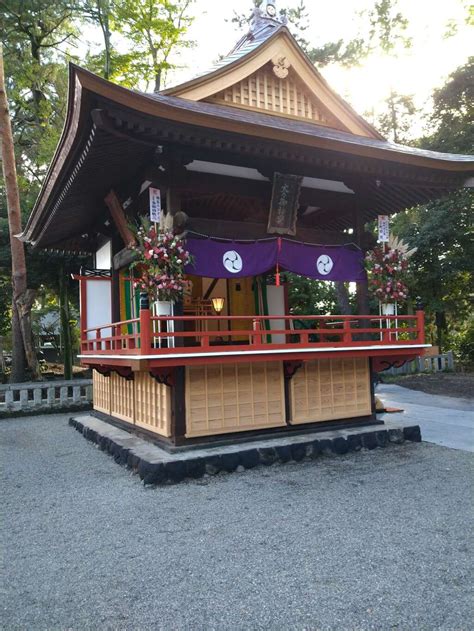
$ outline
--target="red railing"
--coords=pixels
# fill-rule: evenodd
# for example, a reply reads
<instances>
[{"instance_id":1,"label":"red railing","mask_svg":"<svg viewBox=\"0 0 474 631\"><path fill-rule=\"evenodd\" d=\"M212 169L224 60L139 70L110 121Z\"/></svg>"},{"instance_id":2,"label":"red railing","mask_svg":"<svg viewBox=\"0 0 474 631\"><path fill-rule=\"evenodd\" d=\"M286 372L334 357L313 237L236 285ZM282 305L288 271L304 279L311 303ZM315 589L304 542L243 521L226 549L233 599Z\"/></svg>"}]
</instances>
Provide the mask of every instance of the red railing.
<instances>
[{"instance_id":1,"label":"red railing","mask_svg":"<svg viewBox=\"0 0 474 631\"><path fill-rule=\"evenodd\" d=\"M201 316L197 318L190 316L153 317L149 310L141 310L139 318L104 325L82 331L81 350L83 355L171 355L180 352L199 353L211 351L218 352L260 350L311 348L325 347L329 348L386 345L394 346L416 344L424 344L424 311L417 311L415 315L379 316L289 316Z\"/></svg>"}]
</instances>

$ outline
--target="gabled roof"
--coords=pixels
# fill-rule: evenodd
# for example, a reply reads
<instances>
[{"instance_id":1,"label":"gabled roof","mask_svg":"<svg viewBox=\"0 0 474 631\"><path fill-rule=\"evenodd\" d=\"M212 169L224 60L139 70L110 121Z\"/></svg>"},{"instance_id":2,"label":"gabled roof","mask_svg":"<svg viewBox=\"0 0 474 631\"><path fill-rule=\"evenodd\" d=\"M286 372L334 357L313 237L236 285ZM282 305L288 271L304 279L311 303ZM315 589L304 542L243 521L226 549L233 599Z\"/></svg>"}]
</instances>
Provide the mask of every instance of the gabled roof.
<instances>
[{"instance_id":1,"label":"gabled roof","mask_svg":"<svg viewBox=\"0 0 474 631\"><path fill-rule=\"evenodd\" d=\"M165 90L160 94L180 97L194 101L221 102L228 106L246 109L266 110L270 114L310 120L314 123L327 126L361 136L383 139L378 131L354 111L348 103L333 91L284 25L272 19L261 18L255 27L239 41L232 51L206 72L190 80ZM271 75L272 68L275 73L282 69L282 75L272 76L277 85L275 102L267 103L267 94L272 95L272 88L266 84L269 69ZM246 81L250 81L246 89L247 103L239 97L242 85L246 86ZM318 116L308 115L308 106L311 114L315 108L319 110ZM277 60L282 60L283 68L277 69ZM259 88L255 87L259 80L259 73L262 73ZM249 98L252 90L254 98ZM258 89L262 95L260 100ZM296 105L297 98L300 102Z\"/></svg>"},{"instance_id":2,"label":"gabled roof","mask_svg":"<svg viewBox=\"0 0 474 631\"><path fill-rule=\"evenodd\" d=\"M162 91L163 94L171 94L179 87L197 79L207 76L235 62L249 54L256 49L283 27L282 23L269 19L265 19L254 29L250 31L239 40L229 53L221 58L208 69L199 73L191 80L168 89Z\"/></svg>"}]
</instances>

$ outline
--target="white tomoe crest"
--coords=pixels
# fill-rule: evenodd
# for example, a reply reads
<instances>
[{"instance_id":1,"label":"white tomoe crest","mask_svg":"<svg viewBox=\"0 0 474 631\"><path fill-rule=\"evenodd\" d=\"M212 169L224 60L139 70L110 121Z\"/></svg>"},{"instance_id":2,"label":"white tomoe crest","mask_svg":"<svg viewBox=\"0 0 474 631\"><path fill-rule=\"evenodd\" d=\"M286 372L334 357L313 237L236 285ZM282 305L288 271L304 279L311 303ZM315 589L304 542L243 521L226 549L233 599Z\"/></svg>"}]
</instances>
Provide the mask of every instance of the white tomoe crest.
<instances>
[{"instance_id":1,"label":"white tomoe crest","mask_svg":"<svg viewBox=\"0 0 474 631\"><path fill-rule=\"evenodd\" d=\"M323 275L326 275L330 273L334 265L334 262L330 256L324 254L319 256L317 260L316 265L318 272Z\"/></svg>"},{"instance_id":2,"label":"white tomoe crest","mask_svg":"<svg viewBox=\"0 0 474 631\"><path fill-rule=\"evenodd\" d=\"M243 263L242 259L240 255L237 251L233 250L229 250L224 253L223 258L223 264L226 270L231 273L235 274L241 271L243 267Z\"/></svg>"}]
</instances>

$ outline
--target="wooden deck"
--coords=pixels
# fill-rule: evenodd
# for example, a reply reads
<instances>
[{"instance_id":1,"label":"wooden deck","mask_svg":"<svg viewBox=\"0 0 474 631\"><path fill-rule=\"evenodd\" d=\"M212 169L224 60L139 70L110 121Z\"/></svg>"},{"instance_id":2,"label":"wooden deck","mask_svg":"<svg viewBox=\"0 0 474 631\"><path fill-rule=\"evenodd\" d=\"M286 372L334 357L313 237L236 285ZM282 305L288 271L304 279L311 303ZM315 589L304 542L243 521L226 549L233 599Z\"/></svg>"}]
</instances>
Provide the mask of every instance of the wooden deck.
<instances>
[{"instance_id":1,"label":"wooden deck","mask_svg":"<svg viewBox=\"0 0 474 631\"><path fill-rule=\"evenodd\" d=\"M86 364L126 364L133 360L152 360L152 365L191 365L199 359L199 363L220 363L228 361L263 361L272 356L290 360L314 354L320 357L335 353L342 353L347 356L382 356L419 355L425 346L424 331L424 311L418 311L416 315L380 316L297 316L293 315L277 316L202 316L197 319L192 316L154 317L149 310L141 310L139 318L108 324L83 331L81 343L81 361Z\"/></svg>"}]
</instances>

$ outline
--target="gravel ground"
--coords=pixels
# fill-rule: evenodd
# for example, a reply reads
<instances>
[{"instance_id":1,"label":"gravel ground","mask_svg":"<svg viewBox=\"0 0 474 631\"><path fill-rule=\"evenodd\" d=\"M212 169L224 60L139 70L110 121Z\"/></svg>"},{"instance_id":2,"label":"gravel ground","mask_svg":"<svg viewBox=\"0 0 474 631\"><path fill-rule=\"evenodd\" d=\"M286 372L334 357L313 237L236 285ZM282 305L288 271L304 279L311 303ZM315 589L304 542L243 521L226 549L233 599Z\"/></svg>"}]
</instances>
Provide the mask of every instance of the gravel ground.
<instances>
[{"instance_id":1,"label":"gravel ground","mask_svg":"<svg viewBox=\"0 0 474 631\"><path fill-rule=\"evenodd\" d=\"M437 373L420 373L420 374L395 377L388 376L387 383L394 383L407 388L424 392L430 394L471 399L474 406L474 373L446 373L441 372ZM384 373L380 373L382 380L384 382Z\"/></svg>"},{"instance_id":2,"label":"gravel ground","mask_svg":"<svg viewBox=\"0 0 474 631\"><path fill-rule=\"evenodd\" d=\"M169 630L309 629L472 630L472 610L469 589L472 579L467 541L472 527L472 454L426 444L408 444L338 457L325 457L318 461L259 469L158 488L143 488L138 479L67 426L66 414L1 421L3 514L3 567L2 630Z\"/></svg>"}]
</instances>

